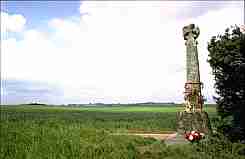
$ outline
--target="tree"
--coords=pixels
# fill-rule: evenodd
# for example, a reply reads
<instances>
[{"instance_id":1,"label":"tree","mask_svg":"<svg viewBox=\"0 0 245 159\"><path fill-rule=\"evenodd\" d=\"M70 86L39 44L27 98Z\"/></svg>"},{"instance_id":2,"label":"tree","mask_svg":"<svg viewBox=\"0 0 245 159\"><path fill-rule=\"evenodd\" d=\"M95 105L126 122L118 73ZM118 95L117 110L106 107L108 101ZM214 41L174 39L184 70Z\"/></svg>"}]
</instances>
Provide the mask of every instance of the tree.
<instances>
[{"instance_id":1,"label":"tree","mask_svg":"<svg viewBox=\"0 0 245 159\"><path fill-rule=\"evenodd\" d=\"M220 97L216 97L217 109L218 115L223 119L231 118L231 123L223 129L223 133L229 137L234 141L239 140L245 140L245 33L241 32L240 28L237 26L233 26L226 29L224 35L213 36L208 43L209 58L208 61L212 69L215 79L215 85L216 91L219 96Z\"/></svg>"}]
</instances>

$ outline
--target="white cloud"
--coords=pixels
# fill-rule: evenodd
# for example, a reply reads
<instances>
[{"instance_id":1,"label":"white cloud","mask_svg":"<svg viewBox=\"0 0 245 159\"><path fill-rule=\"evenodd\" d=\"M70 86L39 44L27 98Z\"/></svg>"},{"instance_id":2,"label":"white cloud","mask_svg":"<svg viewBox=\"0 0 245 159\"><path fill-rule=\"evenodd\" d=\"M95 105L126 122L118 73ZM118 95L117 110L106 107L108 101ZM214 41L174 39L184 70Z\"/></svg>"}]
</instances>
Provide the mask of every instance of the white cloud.
<instances>
[{"instance_id":1,"label":"white cloud","mask_svg":"<svg viewBox=\"0 0 245 159\"><path fill-rule=\"evenodd\" d=\"M5 12L1 12L1 30L3 33L8 32L21 32L23 30L26 23L26 20L24 16L20 14L13 14L11 15Z\"/></svg>"},{"instance_id":2,"label":"white cloud","mask_svg":"<svg viewBox=\"0 0 245 159\"><path fill-rule=\"evenodd\" d=\"M64 86L64 94L67 98L67 100L79 102L114 102L169 101L183 101L183 95L185 79L185 59L186 55L185 50L184 40L182 36L182 27L192 22L196 23L201 29L201 34L199 38L199 54L201 73L201 78L205 85L204 94L210 98L214 93L211 69L206 61L208 53L206 48L207 42L211 36L223 31L228 25L242 22L241 13L235 6L228 7L215 11L211 11L198 17L180 20L176 20L177 15L193 8L186 8L189 4L169 2L101 2L86 1L81 5L80 9L82 16L79 22L68 19L60 19L58 18L50 20L48 27L52 28L52 33L45 33L38 30L27 30L23 32L23 39L19 41L12 39L2 40L3 78L16 78L51 81L55 81Z\"/></svg>"}]
</instances>

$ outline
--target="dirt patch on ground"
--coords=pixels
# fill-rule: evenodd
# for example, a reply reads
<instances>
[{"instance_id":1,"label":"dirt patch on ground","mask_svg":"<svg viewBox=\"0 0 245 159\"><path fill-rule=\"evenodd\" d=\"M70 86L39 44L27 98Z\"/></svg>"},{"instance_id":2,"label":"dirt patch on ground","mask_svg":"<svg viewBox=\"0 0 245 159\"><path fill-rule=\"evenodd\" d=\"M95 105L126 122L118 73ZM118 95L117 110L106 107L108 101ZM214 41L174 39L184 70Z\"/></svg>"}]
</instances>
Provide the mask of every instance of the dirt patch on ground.
<instances>
[{"instance_id":1,"label":"dirt patch on ground","mask_svg":"<svg viewBox=\"0 0 245 159\"><path fill-rule=\"evenodd\" d=\"M168 134L177 133L174 131L166 131L156 130L152 131L142 130L132 129L127 130L128 133L143 134Z\"/></svg>"},{"instance_id":2,"label":"dirt patch on ground","mask_svg":"<svg viewBox=\"0 0 245 159\"><path fill-rule=\"evenodd\" d=\"M160 133L152 132L153 133L147 132L143 132L142 130L142 133L131 132L123 133L116 133L111 135L129 135L140 136L146 138L153 138L157 140L164 141L167 145L180 144L187 144L189 143L185 138L183 135L179 134L176 132L169 133L168 131L167 133L165 132Z\"/></svg>"},{"instance_id":3,"label":"dirt patch on ground","mask_svg":"<svg viewBox=\"0 0 245 159\"><path fill-rule=\"evenodd\" d=\"M117 133L112 135L130 135L141 136L145 138L153 138L158 140L162 140L171 139L175 138L177 134L176 132L174 133L168 133L170 132L166 133L159 133L153 132L155 133L145 132L142 133L138 132L131 132L127 133Z\"/></svg>"},{"instance_id":4,"label":"dirt patch on ground","mask_svg":"<svg viewBox=\"0 0 245 159\"><path fill-rule=\"evenodd\" d=\"M177 134L175 133L168 134L164 134L150 133L130 133L127 135L132 135L141 136L147 138L153 138L159 140L163 140L170 139L176 137Z\"/></svg>"}]
</instances>

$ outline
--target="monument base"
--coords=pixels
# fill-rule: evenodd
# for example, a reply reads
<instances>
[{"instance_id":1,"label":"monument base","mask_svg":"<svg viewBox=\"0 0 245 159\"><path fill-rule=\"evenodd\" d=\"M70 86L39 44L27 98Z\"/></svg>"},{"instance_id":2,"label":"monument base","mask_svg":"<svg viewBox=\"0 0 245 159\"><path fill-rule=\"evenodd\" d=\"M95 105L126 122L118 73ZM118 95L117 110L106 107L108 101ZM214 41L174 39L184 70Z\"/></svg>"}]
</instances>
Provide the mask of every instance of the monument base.
<instances>
[{"instance_id":1,"label":"monument base","mask_svg":"<svg viewBox=\"0 0 245 159\"><path fill-rule=\"evenodd\" d=\"M201 133L207 134L211 132L211 125L208 116L207 112L202 111L200 112L177 112L177 132L180 134L184 134L191 131L197 131Z\"/></svg>"}]
</instances>

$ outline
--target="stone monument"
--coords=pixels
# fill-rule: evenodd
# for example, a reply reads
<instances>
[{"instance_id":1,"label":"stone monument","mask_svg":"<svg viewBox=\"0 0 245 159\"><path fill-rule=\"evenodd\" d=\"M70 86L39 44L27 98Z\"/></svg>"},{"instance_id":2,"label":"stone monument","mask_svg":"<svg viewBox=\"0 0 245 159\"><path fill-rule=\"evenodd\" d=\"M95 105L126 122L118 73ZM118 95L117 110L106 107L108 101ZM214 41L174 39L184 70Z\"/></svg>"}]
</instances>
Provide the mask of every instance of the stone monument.
<instances>
[{"instance_id":1,"label":"stone monument","mask_svg":"<svg viewBox=\"0 0 245 159\"><path fill-rule=\"evenodd\" d=\"M177 132L181 134L194 130L203 133L209 133L210 129L211 129L209 120L208 115L204 110L203 112L203 97L201 93L201 90L203 85L200 81L199 61L198 58L197 43L198 45L197 39L200 33L200 31L198 27L193 24L189 24L191 25L186 26L183 28L183 32L184 40L186 40L185 44L186 46L186 79L184 96L185 102L185 110L177 113Z\"/></svg>"}]
</instances>

